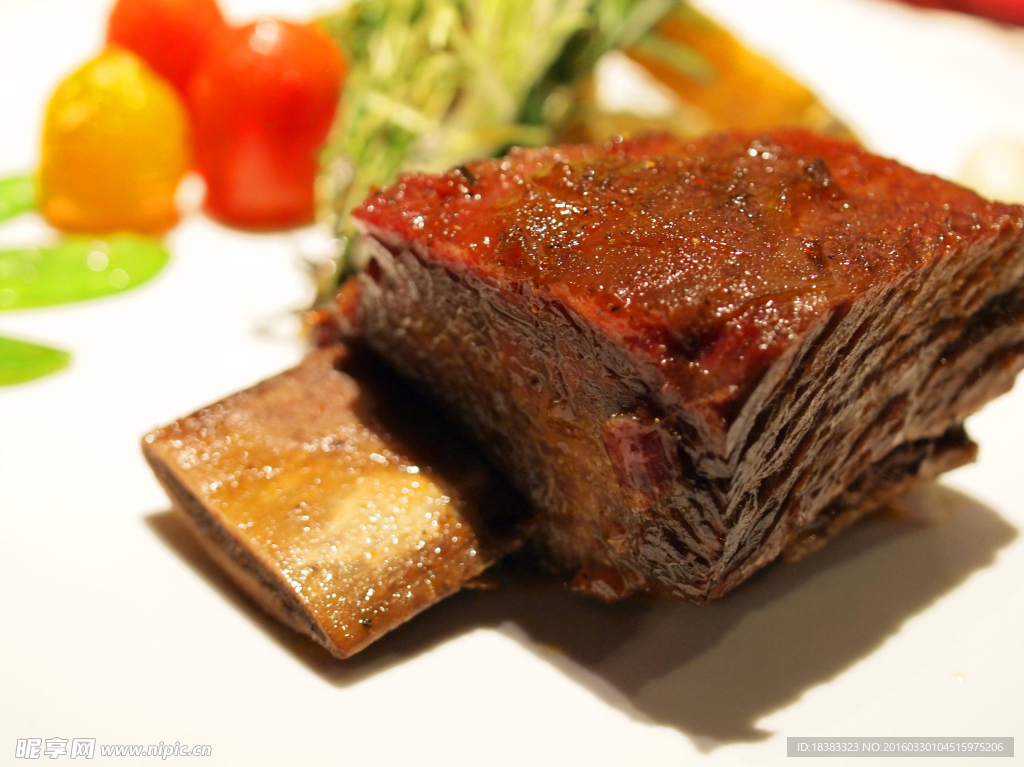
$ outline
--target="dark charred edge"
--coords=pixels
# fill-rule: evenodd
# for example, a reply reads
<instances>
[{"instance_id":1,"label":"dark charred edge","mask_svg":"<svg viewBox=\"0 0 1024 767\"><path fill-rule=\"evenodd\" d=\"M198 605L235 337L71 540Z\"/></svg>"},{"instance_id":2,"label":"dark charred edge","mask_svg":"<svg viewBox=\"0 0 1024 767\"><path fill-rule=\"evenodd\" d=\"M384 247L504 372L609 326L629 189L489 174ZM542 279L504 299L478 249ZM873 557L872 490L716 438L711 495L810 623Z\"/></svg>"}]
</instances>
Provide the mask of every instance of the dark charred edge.
<instances>
[{"instance_id":1,"label":"dark charred edge","mask_svg":"<svg viewBox=\"0 0 1024 767\"><path fill-rule=\"evenodd\" d=\"M219 523L198 498L179 481L173 471L149 444L143 443L143 454L161 484L178 509L182 512L205 549L237 586L261 607L290 627L312 639L336 657L345 659L369 642L347 651L334 644L323 631L314 617L302 603L267 566L256 558Z\"/></svg>"}]
</instances>

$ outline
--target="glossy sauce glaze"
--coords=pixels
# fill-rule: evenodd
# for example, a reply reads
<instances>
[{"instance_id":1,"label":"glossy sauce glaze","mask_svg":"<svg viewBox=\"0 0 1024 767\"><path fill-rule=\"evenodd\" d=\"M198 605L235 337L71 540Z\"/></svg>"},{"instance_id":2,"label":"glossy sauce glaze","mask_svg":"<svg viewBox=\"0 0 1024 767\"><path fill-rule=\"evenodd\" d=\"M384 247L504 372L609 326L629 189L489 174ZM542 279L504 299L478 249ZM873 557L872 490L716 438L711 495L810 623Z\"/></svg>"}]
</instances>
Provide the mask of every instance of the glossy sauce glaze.
<instances>
[{"instance_id":1,"label":"glossy sauce glaze","mask_svg":"<svg viewBox=\"0 0 1024 767\"><path fill-rule=\"evenodd\" d=\"M1012 207L986 202L967 190L868 153L848 143L791 129L764 136L734 133L687 143L664 135L608 143L602 146L513 151L506 158L476 162L439 176L410 176L369 198L354 214L364 229L388 246L407 246L453 268L469 268L490 281L520 281L533 292L557 298L601 328L615 342L633 350L639 364L653 364L662 371L671 389L684 399L731 400L796 337L831 306L909 270L985 230L1011 229Z\"/></svg>"}]
</instances>

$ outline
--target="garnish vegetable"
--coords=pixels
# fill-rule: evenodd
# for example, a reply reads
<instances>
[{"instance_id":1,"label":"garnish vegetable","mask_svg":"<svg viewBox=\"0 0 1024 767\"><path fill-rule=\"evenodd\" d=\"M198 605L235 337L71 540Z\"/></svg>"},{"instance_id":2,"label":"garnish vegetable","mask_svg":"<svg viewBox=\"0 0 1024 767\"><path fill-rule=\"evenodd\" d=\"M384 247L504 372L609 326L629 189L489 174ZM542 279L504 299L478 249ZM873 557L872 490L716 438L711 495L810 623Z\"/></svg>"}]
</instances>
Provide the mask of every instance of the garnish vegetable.
<instances>
[{"instance_id":1,"label":"garnish vegetable","mask_svg":"<svg viewBox=\"0 0 1024 767\"><path fill-rule=\"evenodd\" d=\"M58 371L67 366L70 361L70 355L65 351L20 340L0 336L0 386L26 382Z\"/></svg>"},{"instance_id":2,"label":"garnish vegetable","mask_svg":"<svg viewBox=\"0 0 1024 767\"><path fill-rule=\"evenodd\" d=\"M48 105L45 118L39 174L39 208L46 220L57 228L74 232L107 232L125 229L149 234L164 231L176 223L175 190L190 165L189 132L184 106L175 91L134 55L120 48L108 49L66 78L57 88Z\"/></svg>"},{"instance_id":3,"label":"garnish vegetable","mask_svg":"<svg viewBox=\"0 0 1024 767\"><path fill-rule=\"evenodd\" d=\"M327 135L337 106L345 65L339 50L320 28L265 18L221 36L208 51L190 84L189 99L195 134L197 164L207 183L206 208L211 215L225 223L247 229L281 228L309 223L314 217L314 184L318 166L318 152Z\"/></svg>"},{"instance_id":4,"label":"garnish vegetable","mask_svg":"<svg viewBox=\"0 0 1024 767\"><path fill-rule=\"evenodd\" d=\"M25 247L0 250L0 310L31 308L54 305L96 298L121 292L144 283L160 271L169 259L168 251L160 240L131 234L118 234L100 240L78 236L66 237L52 245L40 247Z\"/></svg>"},{"instance_id":5,"label":"garnish vegetable","mask_svg":"<svg viewBox=\"0 0 1024 767\"><path fill-rule=\"evenodd\" d=\"M19 175L0 178L0 223L33 209L36 204L36 186L35 179L28 175Z\"/></svg>"},{"instance_id":6,"label":"garnish vegetable","mask_svg":"<svg viewBox=\"0 0 1024 767\"><path fill-rule=\"evenodd\" d=\"M226 30L226 25L215 0L117 0L108 20L107 39L108 44L121 46L133 52L145 61L153 70L171 83L183 95L192 74L201 57L212 41Z\"/></svg>"}]
</instances>

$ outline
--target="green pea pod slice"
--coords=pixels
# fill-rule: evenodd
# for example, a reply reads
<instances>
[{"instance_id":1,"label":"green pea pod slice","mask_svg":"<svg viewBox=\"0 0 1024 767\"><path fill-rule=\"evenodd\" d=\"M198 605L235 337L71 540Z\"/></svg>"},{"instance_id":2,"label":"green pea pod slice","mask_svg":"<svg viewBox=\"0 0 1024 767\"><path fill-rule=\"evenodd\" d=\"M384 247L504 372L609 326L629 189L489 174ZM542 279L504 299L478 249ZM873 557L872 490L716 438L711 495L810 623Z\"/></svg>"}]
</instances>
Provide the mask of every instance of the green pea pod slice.
<instances>
[{"instance_id":1,"label":"green pea pod slice","mask_svg":"<svg viewBox=\"0 0 1024 767\"><path fill-rule=\"evenodd\" d=\"M36 204L36 196L35 181L33 177L28 175L18 175L0 179L0 223L35 208Z\"/></svg>"},{"instance_id":2,"label":"green pea pod slice","mask_svg":"<svg viewBox=\"0 0 1024 767\"><path fill-rule=\"evenodd\" d=\"M10 385L30 381L61 370L69 364L71 355L65 351L20 340L0 336L0 386Z\"/></svg>"},{"instance_id":3,"label":"green pea pod slice","mask_svg":"<svg viewBox=\"0 0 1024 767\"><path fill-rule=\"evenodd\" d=\"M169 252L159 239L130 234L117 234L100 238L70 236L52 245L0 250L0 310L24 309L49 306L97 298L129 290L149 280L163 268L169 259Z\"/></svg>"}]
</instances>

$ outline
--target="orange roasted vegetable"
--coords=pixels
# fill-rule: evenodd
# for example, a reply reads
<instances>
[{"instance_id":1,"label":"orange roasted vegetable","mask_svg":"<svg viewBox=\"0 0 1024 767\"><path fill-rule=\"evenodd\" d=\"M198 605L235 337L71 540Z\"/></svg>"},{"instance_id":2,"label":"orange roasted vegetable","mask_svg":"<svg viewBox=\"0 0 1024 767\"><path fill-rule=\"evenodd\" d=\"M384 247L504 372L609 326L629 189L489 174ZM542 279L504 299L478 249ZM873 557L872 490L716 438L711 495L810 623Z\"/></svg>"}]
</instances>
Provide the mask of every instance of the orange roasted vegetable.
<instances>
[{"instance_id":1,"label":"orange roasted vegetable","mask_svg":"<svg viewBox=\"0 0 1024 767\"><path fill-rule=\"evenodd\" d=\"M39 175L39 202L42 215L55 227L74 232L105 232L119 230L155 233L171 228L179 218L174 201L177 185L190 166L190 138L186 111L176 92L134 55L120 48L108 49L63 80L53 95L46 110Z\"/></svg>"},{"instance_id":2,"label":"orange roasted vegetable","mask_svg":"<svg viewBox=\"0 0 1024 767\"><path fill-rule=\"evenodd\" d=\"M817 98L809 89L770 61L749 49L722 27L687 4L667 16L627 54L673 91L687 106L700 114L702 126L707 131L739 129L755 130L783 126L798 126L836 137L851 138L852 134ZM678 58L684 52L687 65L680 65Z\"/></svg>"}]
</instances>

